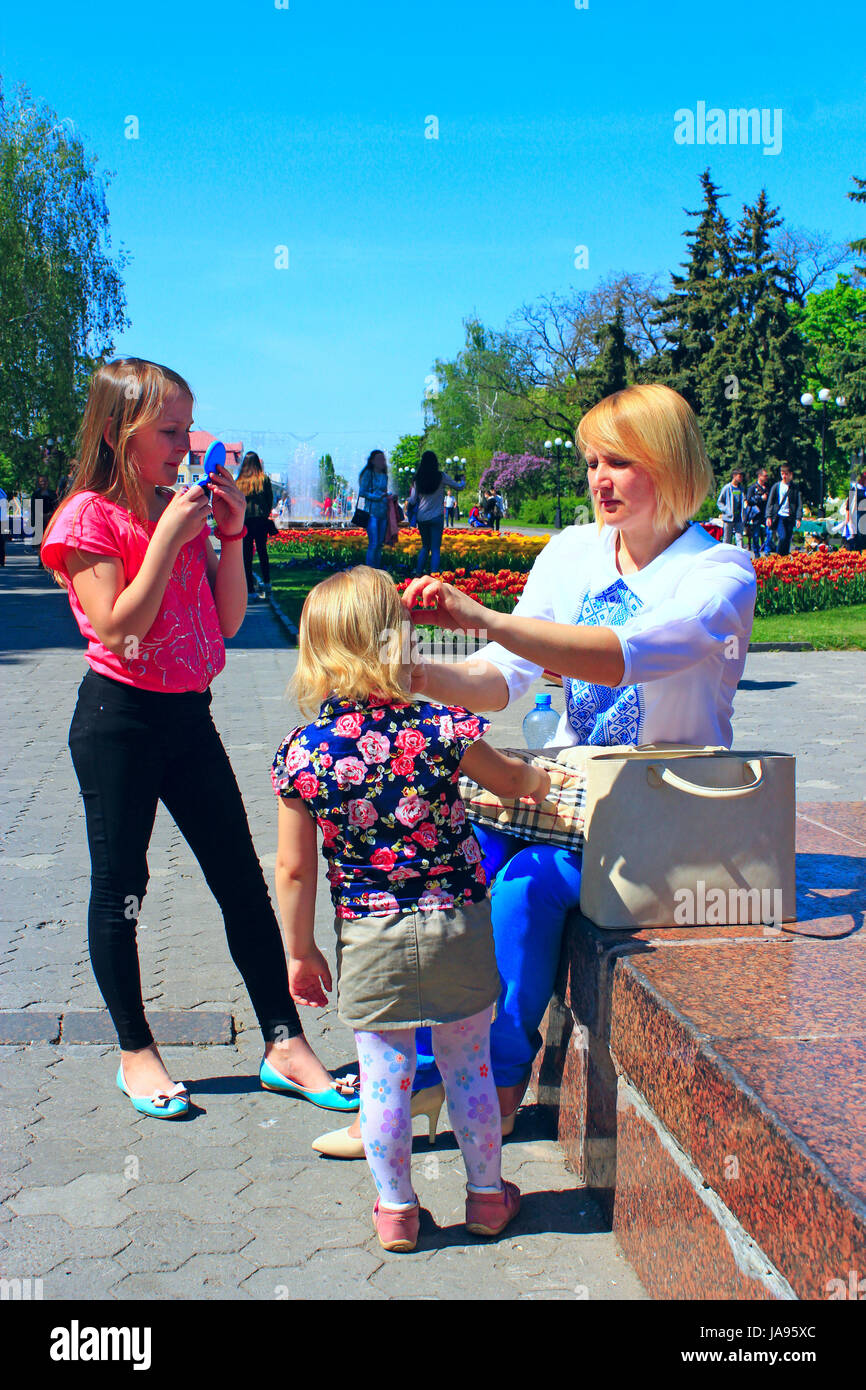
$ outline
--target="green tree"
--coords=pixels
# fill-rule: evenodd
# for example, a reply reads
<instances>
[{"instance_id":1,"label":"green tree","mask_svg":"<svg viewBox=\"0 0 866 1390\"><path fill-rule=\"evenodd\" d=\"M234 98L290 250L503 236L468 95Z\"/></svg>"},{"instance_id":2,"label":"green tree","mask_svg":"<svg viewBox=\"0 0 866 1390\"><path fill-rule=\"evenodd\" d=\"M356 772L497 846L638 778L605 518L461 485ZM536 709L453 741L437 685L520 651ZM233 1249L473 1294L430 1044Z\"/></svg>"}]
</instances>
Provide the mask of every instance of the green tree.
<instances>
[{"instance_id":1,"label":"green tree","mask_svg":"<svg viewBox=\"0 0 866 1390\"><path fill-rule=\"evenodd\" d=\"M856 176L852 176L854 184L858 186L847 194L849 199L856 202L866 202L866 179L862 179ZM866 255L866 238L858 238L850 243L850 248L856 255ZM866 265L858 265L857 270L860 275L866 275Z\"/></svg>"},{"instance_id":2,"label":"green tree","mask_svg":"<svg viewBox=\"0 0 866 1390\"><path fill-rule=\"evenodd\" d=\"M319 500L324 500L327 496L332 498L336 495L337 487L334 462L330 453L325 453L319 460L318 468L319 472L318 489Z\"/></svg>"},{"instance_id":3,"label":"green tree","mask_svg":"<svg viewBox=\"0 0 866 1390\"><path fill-rule=\"evenodd\" d=\"M737 315L730 331L715 348L708 366L712 372L718 354L727 355L740 386L731 413L736 438L740 441L739 461L751 471L762 465L773 471L784 461L809 484L817 501L817 461L811 429L799 401L806 380L807 353L796 327L797 290L791 273L779 264L772 243L773 233L782 225L778 210L771 207L762 189L754 205L745 207L734 242L737 259Z\"/></svg>"},{"instance_id":4,"label":"green tree","mask_svg":"<svg viewBox=\"0 0 866 1390\"><path fill-rule=\"evenodd\" d=\"M794 314L795 324L806 348L807 368L805 386L816 398L822 386L831 389L834 404L828 408L828 476L830 491L837 495L844 490L850 469L849 456L866 445L866 288L853 284L850 276L839 276L834 286L807 297L805 306ZM836 396L845 398L844 408L835 407ZM821 407L815 413L816 429L820 421Z\"/></svg>"},{"instance_id":5,"label":"green tree","mask_svg":"<svg viewBox=\"0 0 866 1390\"><path fill-rule=\"evenodd\" d=\"M475 318L464 321L465 345L452 362L437 358L432 375L435 380L424 399L426 422L424 444L442 458L454 455L467 456L473 446L490 452L522 442L523 430L515 395L505 388L513 374L507 348Z\"/></svg>"},{"instance_id":6,"label":"green tree","mask_svg":"<svg viewBox=\"0 0 866 1390\"><path fill-rule=\"evenodd\" d=\"M111 176L97 173L97 158L88 153L69 120L62 121L45 105L36 106L24 87L8 102L0 88L0 449L6 455L17 486L29 486L41 465L43 442L50 437L63 442L48 470L56 483L72 447L92 371L111 354L114 333L127 325L121 273L127 259L124 252L111 256L106 190Z\"/></svg>"},{"instance_id":7,"label":"green tree","mask_svg":"<svg viewBox=\"0 0 866 1390\"><path fill-rule=\"evenodd\" d=\"M590 377L595 398L599 399L623 389L633 381L638 358L637 353L628 341L622 300L617 299L612 319L602 324L594 336L597 349L597 355L590 370Z\"/></svg>"},{"instance_id":8,"label":"green tree","mask_svg":"<svg viewBox=\"0 0 866 1390\"><path fill-rule=\"evenodd\" d=\"M407 434L400 437L390 454L390 468L392 478L400 496L408 495L412 479L417 469L424 443L422 435Z\"/></svg>"},{"instance_id":9,"label":"green tree","mask_svg":"<svg viewBox=\"0 0 866 1390\"><path fill-rule=\"evenodd\" d=\"M697 225L683 233L689 244L688 260L682 266L683 274L672 274L672 291L657 304L657 325L662 329L667 345L659 365L669 384L685 396L696 411L700 409L700 380L707 355L728 324L735 307L734 275L735 264L729 224L721 210L720 199L725 196L713 182L708 169L699 177L704 193L703 207L696 210L685 209L688 216L697 220Z\"/></svg>"}]
</instances>

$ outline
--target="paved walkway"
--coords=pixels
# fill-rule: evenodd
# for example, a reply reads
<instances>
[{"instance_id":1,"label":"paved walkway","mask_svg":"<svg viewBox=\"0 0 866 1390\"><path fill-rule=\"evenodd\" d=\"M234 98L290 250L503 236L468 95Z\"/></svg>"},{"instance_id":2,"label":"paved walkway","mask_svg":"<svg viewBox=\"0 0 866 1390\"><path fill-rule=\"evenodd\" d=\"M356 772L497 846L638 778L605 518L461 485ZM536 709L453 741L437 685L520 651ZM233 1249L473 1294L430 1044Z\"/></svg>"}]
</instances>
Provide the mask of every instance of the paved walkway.
<instances>
[{"instance_id":1,"label":"paved walkway","mask_svg":"<svg viewBox=\"0 0 866 1390\"><path fill-rule=\"evenodd\" d=\"M432 1148L416 1136L414 1177L423 1205L432 1213L413 1258L381 1252L370 1225L372 1184L364 1163L327 1161L311 1152L310 1141L330 1123L323 1111L259 1090L256 1075L261 1045L247 997L229 958L218 913L183 839L160 808L149 856L151 879L140 926L142 973L149 1010L184 1009L208 1025L218 1013L233 1016L237 1037L221 1045L164 1048L170 1070L189 1082L197 1113L187 1123L161 1124L137 1117L114 1088L115 1048L66 1042L0 1047L4 1087L0 1112L0 1273L7 1278L42 1278L44 1298L355 1298L638 1299L646 1296L589 1193L576 1189L558 1147L530 1108L504 1149L504 1173L522 1186L525 1205L511 1233L496 1243L467 1238L462 1222L462 1171L453 1137L446 1129ZM85 922L89 872L82 811L65 740L84 661L64 594L14 545L0 577L0 714L5 761L0 810L5 840L0 937L0 1010L59 1016L102 1009L87 959ZM864 795L851 753L866 717L866 654L793 654L751 656L738 705L736 743L805 750L799 766L803 799L848 799ZM274 866L275 811L268 773L273 750L295 719L283 695L295 659L269 609L253 606L214 690L214 715L238 774L256 844L267 872ZM304 1012L310 1040L330 1066L351 1060L351 1037L332 1009ZM520 722L533 697L493 721L498 745L520 743ZM318 939L333 963L332 928L325 882L319 884Z\"/></svg>"}]
</instances>

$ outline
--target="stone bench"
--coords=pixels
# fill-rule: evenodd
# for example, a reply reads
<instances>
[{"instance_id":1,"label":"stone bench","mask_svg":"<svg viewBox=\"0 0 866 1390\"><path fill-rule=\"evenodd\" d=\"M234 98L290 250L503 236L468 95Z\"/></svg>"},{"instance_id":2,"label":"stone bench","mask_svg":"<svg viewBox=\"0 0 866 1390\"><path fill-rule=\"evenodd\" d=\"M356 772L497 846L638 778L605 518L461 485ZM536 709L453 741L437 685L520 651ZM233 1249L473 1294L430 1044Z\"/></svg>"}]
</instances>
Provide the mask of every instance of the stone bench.
<instances>
[{"instance_id":1,"label":"stone bench","mask_svg":"<svg viewBox=\"0 0 866 1390\"><path fill-rule=\"evenodd\" d=\"M866 809L862 803L798 804L797 823L798 921L780 929L744 926L611 931L598 929L577 911L569 918L557 989L542 1027L544 1041L532 1074L535 1099L553 1112L560 1144L579 1183L593 1189L650 1296L657 1298L866 1298Z\"/></svg>"}]
</instances>

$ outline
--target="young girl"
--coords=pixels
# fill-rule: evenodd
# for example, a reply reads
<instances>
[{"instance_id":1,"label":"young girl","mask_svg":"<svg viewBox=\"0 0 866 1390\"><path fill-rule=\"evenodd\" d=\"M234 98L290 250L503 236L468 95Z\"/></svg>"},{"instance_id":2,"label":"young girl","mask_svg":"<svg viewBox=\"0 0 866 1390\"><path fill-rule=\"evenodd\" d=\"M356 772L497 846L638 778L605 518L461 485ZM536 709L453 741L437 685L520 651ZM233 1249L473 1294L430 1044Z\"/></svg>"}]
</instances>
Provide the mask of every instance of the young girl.
<instances>
[{"instance_id":1,"label":"young girl","mask_svg":"<svg viewBox=\"0 0 866 1390\"><path fill-rule=\"evenodd\" d=\"M416 1245L420 1209L411 1184L411 1092L416 1063L414 1028L431 1024L434 1052L445 1086L449 1114L467 1169L466 1226L476 1234L497 1235L519 1210L519 1189L500 1179L500 1114L489 1058L489 1030L499 985L480 847L466 821L457 785L461 770L499 794L543 799L550 787L547 774L496 751L482 741L489 722L463 710L411 699L409 652L400 641L408 626L395 585L386 573L361 566L325 580L310 591L301 616L295 693L305 713L322 705L313 723L297 728L280 744L271 775L280 802L276 886L288 949L291 992L298 1002L323 1007L332 982L326 961L315 945L316 825L320 828L336 917L339 1015L354 1030L360 1063L362 1140L378 1193L372 1221L386 1250L409 1251Z\"/></svg>"},{"instance_id":2,"label":"young girl","mask_svg":"<svg viewBox=\"0 0 866 1390\"><path fill-rule=\"evenodd\" d=\"M250 993L266 1044L260 1079L270 1088L307 1096L328 1109L357 1109L357 1098L334 1083L307 1043L289 991L287 969L279 932L232 769L210 716L210 683L225 665L224 638L238 631L247 605L241 548L245 500L226 468L216 469L211 486L171 491L188 447L194 397L183 378L164 367L132 357L104 365L94 374L82 424L79 464L72 486L47 532L41 549L44 562L66 587L72 610L87 644L88 671L80 688L68 739L84 802L92 869L88 924L91 965L119 1036L122 1056L116 1082L139 1112L170 1120L189 1111L188 1091L167 1074L144 1015L135 928L148 880L147 851L158 801L162 800L190 845L223 912L230 951ZM222 549L218 560L208 538L207 516L211 505Z\"/></svg>"}]
</instances>

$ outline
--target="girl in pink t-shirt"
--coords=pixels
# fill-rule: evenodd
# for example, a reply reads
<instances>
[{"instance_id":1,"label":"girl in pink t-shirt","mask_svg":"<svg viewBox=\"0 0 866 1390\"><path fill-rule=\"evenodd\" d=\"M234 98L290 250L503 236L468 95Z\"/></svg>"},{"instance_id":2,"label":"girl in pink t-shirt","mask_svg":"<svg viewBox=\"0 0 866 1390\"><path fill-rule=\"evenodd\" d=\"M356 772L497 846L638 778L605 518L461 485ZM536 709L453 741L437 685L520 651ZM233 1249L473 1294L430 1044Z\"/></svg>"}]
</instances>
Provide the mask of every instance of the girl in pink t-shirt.
<instances>
[{"instance_id":1,"label":"girl in pink t-shirt","mask_svg":"<svg viewBox=\"0 0 866 1390\"><path fill-rule=\"evenodd\" d=\"M188 1090L168 1077L144 1015L135 929L148 879L147 852L158 802L162 800L192 849L222 910L231 955L244 979L266 1042L260 1077L268 1089L302 1095L327 1109L357 1110L353 1081L335 1083L307 1044L289 988L285 953L237 783L210 714L210 683L225 664L224 637L235 635L245 615L247 592L242 555L245 500L226 467L217 468L209 485L172 492L180 463L188 451L193 399L189 385L175 371L131 357L106 364L93 377L82 424L78 468L69 494L51 520L41 548L42 560L65 587L86 643L89 668L80 688L68 740L85 807L92 871L87 935L94 972L122 1046L117 1082L139 1112L167 1119L188 1113ZM222 548L218 559L208 538L207 516L211 507Z\"/></svg>"}]
</instances>

